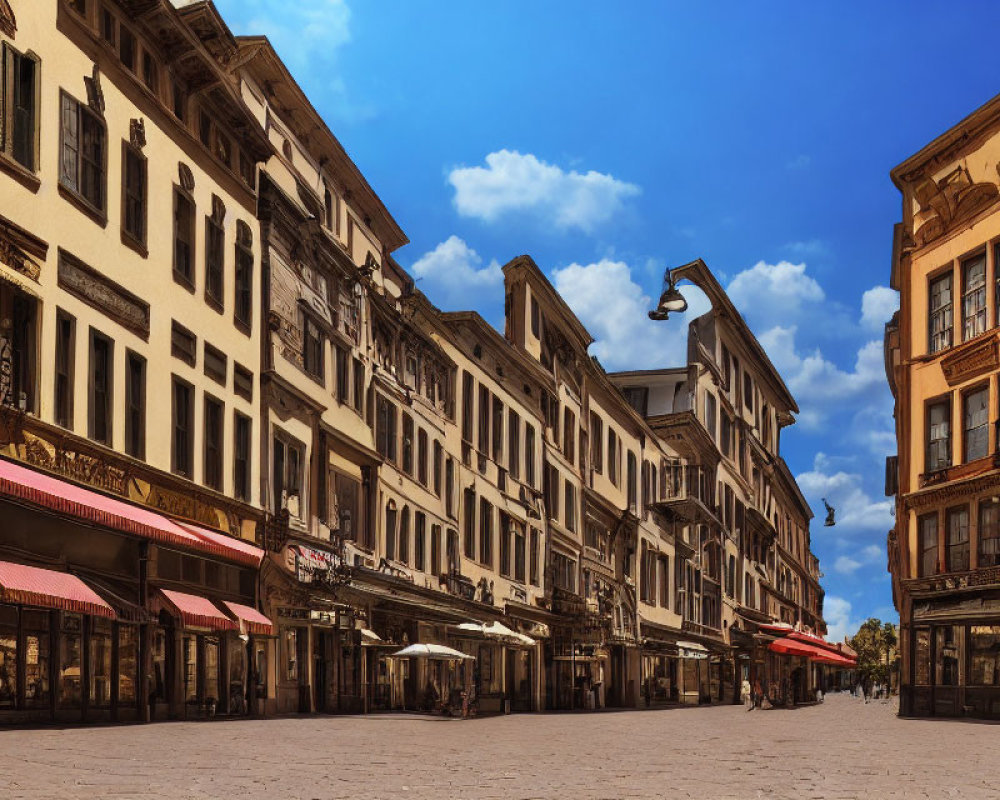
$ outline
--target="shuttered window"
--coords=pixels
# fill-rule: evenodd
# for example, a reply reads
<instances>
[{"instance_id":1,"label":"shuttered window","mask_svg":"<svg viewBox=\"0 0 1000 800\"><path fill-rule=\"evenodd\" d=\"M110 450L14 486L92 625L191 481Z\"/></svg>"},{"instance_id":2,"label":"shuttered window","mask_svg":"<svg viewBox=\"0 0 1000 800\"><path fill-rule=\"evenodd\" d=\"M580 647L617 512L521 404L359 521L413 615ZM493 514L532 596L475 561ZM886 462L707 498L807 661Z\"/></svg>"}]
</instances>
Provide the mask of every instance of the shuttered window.
<instances>
[{"instance_id":1,"label":"shuttered window","mask_svg":"<svg viewBox=\"0 0 1000 800\"><path fill-rule=\"evenodd\" d=\"M3 104L0 120L0 135L3 153L25 168L33 172L38 170L38 119L39 75L40 62L34 57L20 53L5 43L2 50L3 59L0 69Z\"/></svg>"},{"instance_id":2,"label":"shuttered window","mask_svg":"<svg viewBox=\"0 0 1000 800\"><path fill-rule=\"evenodd\" d=\"M988 401L989 391L987 386L966 394L963 399L964 407L964 461L968 462L985 457L988 453Z\"/></svg>"},{"instance_id":3,"label":"shuttered window","mask_svg":"<svg viewBox=\"0 0 1000 800\"><path fill-rule=\"evenodd\" d=\"M106 209L106 176L107 148L105 123L93 110L79 102L63 91L61 97L61 146L60 183L94 210L103 215Z\"/></svg>"},{"instance_id":4,"label":"shuttered window","mask_svg":"<svg viewBox=\"0 0 1000 800\"><path fill-rule=\"evenodd\" d=\"M137 243L144 246L146 242L147 209L147 162L145 156L138 150L125 141L123 148L123 216L122 220L123 232Z\"/></svg>"}]
</instances>

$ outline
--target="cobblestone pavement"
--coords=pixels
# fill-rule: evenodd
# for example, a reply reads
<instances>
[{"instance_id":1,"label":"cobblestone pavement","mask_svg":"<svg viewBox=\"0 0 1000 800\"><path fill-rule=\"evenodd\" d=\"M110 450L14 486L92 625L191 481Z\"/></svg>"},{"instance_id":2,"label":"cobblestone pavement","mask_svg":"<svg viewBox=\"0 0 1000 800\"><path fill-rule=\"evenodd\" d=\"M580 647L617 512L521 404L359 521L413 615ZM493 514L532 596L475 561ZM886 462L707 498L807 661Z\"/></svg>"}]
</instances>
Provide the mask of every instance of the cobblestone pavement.
<instances>
[{"instance_id":1,"label":"cobblestone pavement","mask_svg":"<svg viewBox=\"0 0 1000 800\"><path fill-rule=\"evenodd\" d=\"M399 715L359 717L311 717L90 728L0 731L0 798L273 798L303 800L338 798L737 798L973 798L1000 797L995 761L1000 739L1000 727L968 722L900 720L892 703L874 702L867 705L847 695L833 695L822 705L793 710L747 711L738 706L596 713L545 714L458 720Z\"/></svg>"}]
</instances>

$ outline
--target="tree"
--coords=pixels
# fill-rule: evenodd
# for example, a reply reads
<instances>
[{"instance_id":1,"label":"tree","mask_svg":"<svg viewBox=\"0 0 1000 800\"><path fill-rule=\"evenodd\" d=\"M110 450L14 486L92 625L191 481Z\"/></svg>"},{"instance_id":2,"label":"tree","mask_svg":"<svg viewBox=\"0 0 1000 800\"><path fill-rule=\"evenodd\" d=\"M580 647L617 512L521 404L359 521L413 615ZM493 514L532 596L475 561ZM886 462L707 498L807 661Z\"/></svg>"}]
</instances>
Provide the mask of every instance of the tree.
<instances>
[{"instance_id":1,"label":"tree","mask_svg":"<svg viewBox=\"0 0 1000 800\"><path fill-rule=\"evenodd\" d=\"M857 670L861 678L869 682L889 683L892 672L898 669L898 655L896 651L898 640L896 628L892 623L882 623L878 618L869 618L860 627L858 631L850 640L850 645L857 653Z\"/></svg>"}]
</instances>

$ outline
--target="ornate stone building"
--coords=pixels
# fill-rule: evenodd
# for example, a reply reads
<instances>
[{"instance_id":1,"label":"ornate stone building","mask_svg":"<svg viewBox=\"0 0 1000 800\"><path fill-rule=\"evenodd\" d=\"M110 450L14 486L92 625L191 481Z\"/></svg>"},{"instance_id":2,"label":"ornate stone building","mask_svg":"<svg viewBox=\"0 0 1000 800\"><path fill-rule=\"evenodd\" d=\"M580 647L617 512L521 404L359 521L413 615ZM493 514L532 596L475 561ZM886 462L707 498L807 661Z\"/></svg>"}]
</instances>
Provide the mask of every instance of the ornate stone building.
<instances>
[{"instance_id":1,"label":"ornate stone building","mask_svg":"<svg viewBox=\"0 0 1000 800\"><path fill-rule=\"evenodd\" d=\"M895 227L890 286L900 292L900 311L886 327L886 373L894 395L898 454L887 461L886 492L895 496L896 526L889 534L888 551L894 601L900 614L901 714L918 715L1000 717L1000 672L996 655L1000 639L1000 517L998 499L997 422L999 357L997 348L1000 224L997 162L1000 157L1000 98L993 99L891 171L892 178L902 195L902 222Z\"/></svg>"}]
</instances>

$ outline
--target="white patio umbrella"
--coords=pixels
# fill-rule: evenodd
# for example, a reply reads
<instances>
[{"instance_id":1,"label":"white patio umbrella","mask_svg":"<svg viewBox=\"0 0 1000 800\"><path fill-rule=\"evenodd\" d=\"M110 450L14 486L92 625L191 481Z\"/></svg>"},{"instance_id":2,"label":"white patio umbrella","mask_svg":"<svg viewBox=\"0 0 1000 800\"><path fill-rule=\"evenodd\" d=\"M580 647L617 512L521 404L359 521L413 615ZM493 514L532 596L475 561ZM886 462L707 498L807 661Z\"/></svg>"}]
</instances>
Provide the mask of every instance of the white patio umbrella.
<instances>
[{"instance_id":1,"label":"white patio umbrella","mask_svg":"<svg viewBox=\"0 0 1000 800\"><path fill-rule=\"evenodd\" d=\"M536 643L534 639L511 629L500 622L493 622L485 624L469 622L454 626L459 630L481 634L485 637L530 646Z\"/></svg>"},{"instance_id":2,"label":"white patio umbrella","mask_svg":"<svg viewBox=\"0 0 1000 800\"><path fill-rule=\"evenodd\" d=\"M434 644L416 643L408 646L389 656L395 658L423 658L431 660L475 660L475 657L442 645Z\"/></svg>"}]
</instances>

